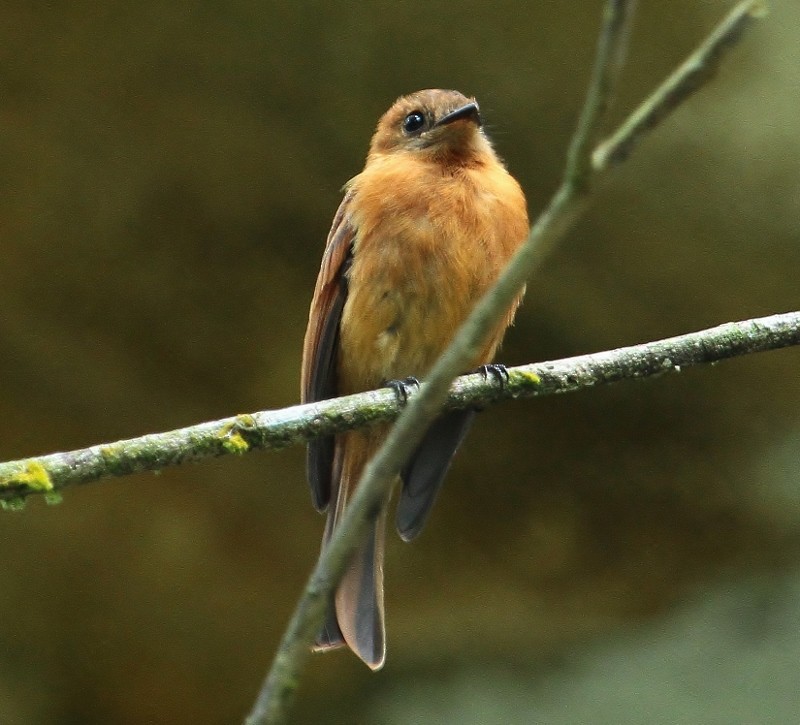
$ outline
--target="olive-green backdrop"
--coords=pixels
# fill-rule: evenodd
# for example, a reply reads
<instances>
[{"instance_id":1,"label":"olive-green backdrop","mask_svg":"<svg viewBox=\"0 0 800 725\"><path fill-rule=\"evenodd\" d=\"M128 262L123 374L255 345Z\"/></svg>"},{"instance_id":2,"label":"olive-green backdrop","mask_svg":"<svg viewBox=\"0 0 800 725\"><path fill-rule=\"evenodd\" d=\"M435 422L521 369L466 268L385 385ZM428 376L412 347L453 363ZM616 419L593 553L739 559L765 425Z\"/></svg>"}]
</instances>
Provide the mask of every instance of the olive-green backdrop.
<instances>
[{"instance_id":1,"label":"olive-green backdrop","mask_svg":"<svg viewBox=\"0 0 800 725\"><path fill-rule=\"evenodd\" d=\"M323 243L344 182L360 169L376 119L398 95L424 87L454 87L477 97L497 148L526 191L533 216L554 190L585 86L601 9L601 2L323 2L11 0L3 5L0 33L0 460L62 450L297 402L302 335ZM796 669L800 607L800 351L787 350L569 396L504 404L483 413L452 470L425 534L410 547L391 536L387 565L388 664L374 675L347 652L314 657L304 677L295 719L299 723L788 722L800 720ZM4 723L235 723L247 712L318 550L323 519L313 511L304 479L302 449L250 455L70 489L58 507L32 500L23 512L0 515L0 721ZM597 193L587 214L535 278L499 359L510 364L607 349L800 306L800 6L792 0L773 0L771 15L736 48L713 84L675 113ZM732 5L719 0L640 3L615 121L666 75Z\"/></svg>"}]
</instances>

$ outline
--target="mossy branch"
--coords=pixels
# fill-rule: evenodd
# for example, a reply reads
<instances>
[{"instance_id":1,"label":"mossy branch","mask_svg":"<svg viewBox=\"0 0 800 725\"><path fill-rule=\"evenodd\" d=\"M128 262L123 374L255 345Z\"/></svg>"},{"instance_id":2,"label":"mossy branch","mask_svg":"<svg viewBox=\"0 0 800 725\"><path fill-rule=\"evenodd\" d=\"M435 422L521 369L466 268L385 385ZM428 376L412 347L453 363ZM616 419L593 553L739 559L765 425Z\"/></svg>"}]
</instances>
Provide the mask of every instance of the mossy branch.
<instances>
[{"instance_id":1,"label":"mossy branch","mask_svg":"<svg viewBox=\"0 0 800 725\"><path fill-rule=\"evenodd\" d=\"M316 403L235 416L175 430L71 451L0 463L0 503L10 508L18 507L26 496L37 494L52 495L69 486L138 472L155 471L179 464L259 449L279 449L315 438L397 418L403 407L392 390L381 389ZM720 326L659 341L558 360L509 368L507 382L477 374L459 376L451 387L444 405L447 410L474 407L483 408L503 400L530 398L577 391L598 385L654 376L692 366L800 344L800 311L726 324Z\"/></svg>"}]
</instances>

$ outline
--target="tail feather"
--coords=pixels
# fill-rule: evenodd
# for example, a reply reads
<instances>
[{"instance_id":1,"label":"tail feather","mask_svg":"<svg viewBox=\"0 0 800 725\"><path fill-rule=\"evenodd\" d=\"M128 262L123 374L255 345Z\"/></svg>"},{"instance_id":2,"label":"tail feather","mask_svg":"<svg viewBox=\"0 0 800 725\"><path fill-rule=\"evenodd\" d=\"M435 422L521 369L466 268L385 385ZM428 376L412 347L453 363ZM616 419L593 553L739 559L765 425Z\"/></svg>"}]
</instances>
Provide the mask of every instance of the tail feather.
<instances>
[{"instance_id":1,"label":"tail feather","mask_svg":"<svg viewBox=\"0 0 800 725\"><path fill-rule=\"evenodd\" d=\"M317 637L315 649L321 651L347 645L373 670L381 669L385 659L385 636L383 582L383 565L387 507L383 506L379 515L371 522L363 544L356 551L330 603L325 622ZM372 446L370 441L356 434L342 436L337 445L333 468L332 502L328 512L323 540L323 550L330 539L346 506L348 495L357 482Z\"/></svg>"},{"instance_id":2,"label":"tail feather","mask_svg":"<svg viewBox=\"0 0 800 725\"><path fill-rule=\"evenodd\" d=\"M384 665L386 651L385 638L383 582L383 561L385 530L385 514L382 513L371 525L364 543L356 553L335 595L335 610L339 628L347 645L373 670L380 669Z\"/></svg>"},{"instance_id":3,"label":"tail feather","mask_svg":"<svg viewBox=\"0 0 800 725\"><path fill-rule=\"evenodd\" d=\"M341 477L344 447L337 442L332 463L331 490L331 495L321 547L323 551L331 537L343 510L346 497L346 490L342 491L341 486ZM324 623L316 639L313 649L317 651L323 651L340 647L347 645L339 627L335 607L334 595L332 593Z\"/></svg>"}]
</instances>

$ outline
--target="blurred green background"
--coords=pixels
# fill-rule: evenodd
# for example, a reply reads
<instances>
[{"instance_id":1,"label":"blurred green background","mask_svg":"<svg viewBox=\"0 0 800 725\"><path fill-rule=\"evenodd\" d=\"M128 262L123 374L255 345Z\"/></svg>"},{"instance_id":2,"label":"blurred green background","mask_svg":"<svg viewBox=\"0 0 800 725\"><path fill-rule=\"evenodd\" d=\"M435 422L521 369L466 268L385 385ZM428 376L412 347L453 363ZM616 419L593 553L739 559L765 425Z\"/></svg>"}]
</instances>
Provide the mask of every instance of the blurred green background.
<instances>
[{"instance_id":1,"label":"blurred green background","mask_svg":"<svg viewBox=\"0 0 800 725\"><path fill-rule=\"evenodd\" d=\"M423 87L453 87L478 97L497 148L525 189L533 216L555 188L584 89L599 22L601 2L250 2L10 2L0 29L0 380L0 460L52 452L297 402L301 341L324 239L344 182L360 170L375 121L396 96ZM657 379L555 398L505 404L483 413L452 470L425 534L410 547L391 536L387 566L388 664L374 675L346 651L313 658L303 680L296 723L761 723L800 721L796 666L800 653L800 352L788 349ZM0 723L234 723L247 712L318 550L323 521L313 510L304 478L302 449L263 453L70 489L59 507L32 500L23 513L0 515ZM773 0L771 14L732 54L714 83L676 112L596 194L590 211L539 273L500 355L506 364L543 360L660 338L732 320L798 308L800 185L800 4ZM732 5L728 1L641 2L615 121L666 75Z\"/></svg>"}]
</instances>

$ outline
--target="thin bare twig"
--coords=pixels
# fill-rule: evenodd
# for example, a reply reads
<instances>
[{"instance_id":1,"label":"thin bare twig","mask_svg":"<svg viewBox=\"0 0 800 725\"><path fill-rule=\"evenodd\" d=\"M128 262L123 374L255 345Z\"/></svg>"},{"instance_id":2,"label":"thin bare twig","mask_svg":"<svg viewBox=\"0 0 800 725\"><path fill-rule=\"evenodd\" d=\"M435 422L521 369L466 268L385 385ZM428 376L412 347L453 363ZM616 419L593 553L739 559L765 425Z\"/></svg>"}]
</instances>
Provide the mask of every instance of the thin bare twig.
<instances>
[{"instance_id":1,"label":"thin bare twig","mask_svg":"<svg viewBox=\"0 0 800 725\"><path fill-rule=\"evenodd\" d=\"M533 226L528 238L509 264L492 290L482 299L429 374L418 395L413 398L392 429L384 444L367 466L341 522L314 569L247 720L248 725L260 725L285 722L298 685L300 672L310 654L309 647L321 623L329 597L401 467L445 402L450 383L474 356L480 343L511 303L545 253L566 231L582 210L589 186L589 175L598 171L590 157L591 142L602 123L607 101L613 91L613 79L617 77L633 4L622 0L607 0L592 78L579 124L571 142L563 181L550 203ZM730 36L717 32L711 35L712 55L721 54L730 44ZM638 133L655 126L655 122L629 126L630 133ZM661 107L657 103L651 107L653 113L662 113ZM685 72L694 74L691 68L683 66ZM705 78L695 75L698 84Z\"/></svg>"},{"instance_id":2,"label":"thin bare twig","mask_svg":"<svg viewBox=\"0 0 800 725\"><path fill-rule=\"evenodd\" d=\"M602 122L603 94L612 92L610 80L617 73L607 70L611 66L618 67L620 55L616 48L624 41L633 3L622 0L608 0L589 90L578 128L571 142L563 182L545 211L534 225L526 241L515 255L493 288L480 301L428 375L418 394L412 398L377 453L367 465L340 524L320 557L280 644L275 658L247 721L249 725L285 722L296 691L300 672L310 654L310 645L323 619L325 607L349 560L365 533L370 522L404 463L444 404L451 381L471 363L482 343L519 293L545 248L561 235L576 216L587 185L582 178L583 170L588 168L591 139Z\"/></svg>"},{"instance_id":3,"label":"thin bare twig","mask_svg":"<svg viewBox=\"0 0 800 725\"><path fill-rule=\"evenodd\" d=\"M601 171L626 159L644 134L651 131L663 121L671 111L704 85L716 74L727 50L739 40L746 29L768 12L764 0L747 0L739 3L696 50L639 106L611 136L597 147L592 156L594 170Z\"/></svg>"}]
</instances>

